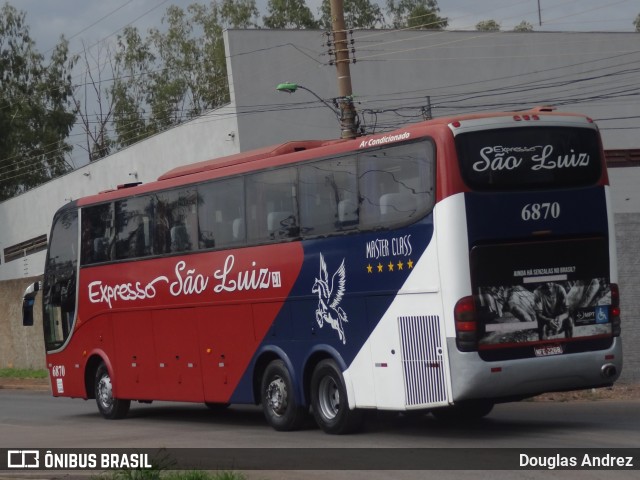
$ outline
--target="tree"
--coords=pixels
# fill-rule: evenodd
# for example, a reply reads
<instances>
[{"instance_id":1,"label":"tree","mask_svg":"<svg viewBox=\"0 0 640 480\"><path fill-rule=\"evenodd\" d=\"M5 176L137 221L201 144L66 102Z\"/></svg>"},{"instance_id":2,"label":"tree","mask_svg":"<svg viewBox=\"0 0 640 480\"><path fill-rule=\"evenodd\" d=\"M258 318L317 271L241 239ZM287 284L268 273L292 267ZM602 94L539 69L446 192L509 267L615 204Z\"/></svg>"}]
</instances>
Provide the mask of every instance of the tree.
<instances>
[{"instance_id":1,"label":"tree","mask_svg":"<svg viewBox=\"0 0 640 480\"><path fill-rule=\"evenodd\" d=\"M490 20L485 20L481 21L476 24L476 30L480 31L495 32L500 31L500 24L491 18Z\"/></svg>"},{"instance_id":2,"label":"tree","mask_svg":"<svg viewBox=\"0 0 640 480\"><path fill-rule=\"evenodd\" d=\"M37 51L26 23L26 14L5 3L0 9L0 77L2 81L2 90L0 96L0 180L0 202L70 170L65 158L72 148L66 141L76 118L71 98L72 90L70 73L74 59L69 57L67 41L62 37L59 44L53 48L49 62L45 64L44 56Z\"/></svg>"},{"instance_id":3,"label":"tree","mask_svg":"<svg viewBox=\"0 0 640 480\"><path fill-rule=\"evenodd\" d=\"M635 26L636 32L640 32L640 15L639 13L633 23Z\"/></svg>"},{"instance_id":4,"label":"tree","mask_svg":"<svg viewBox=\"0 0 640 480\"><path fill-rule=\"evenodd\" d=\"M212 2L208 5L196 3L189 5L186 10L175 6L168 7L162 22L164 27L150 29L146 38L133 26L126 27L118 37L118 43L115 59L115 80L109 92L114 104L113 122L118 146L126 146L224 104L229 102L229 95L223 34L223 28L245 28L256 26L258 12L254 0L224 0L220 3Z\"/></svg>"},{"instance_id":5,"label":"tree","mask_svg":"<svg viewBox=\"0 0 640 480\"><path fill-rule=\"evenodd\" d=\"M345 0L344 5L344 15L347 28L357 28L374 29L384 26L385 21L384 16L379 6L369 0ZM331 30L332 24L330 0L323 0L320 10L321 16L319 23L322 29Z\"/></svg>"},{"instance_id":6,"label":"tree","mask_svg":"<svg viewBox=\"0 0 640 480\"><path fill-rule=\"evenodd\" d=\"M117 38L117 50L115 56L115 71L114 82L109 92L113 102L113 120L116 136L116 144L121 147L127 146L140 140L154 133L151 129L145 117L148 107L147 100L151 98L151 89L150 80L155 60L149 40L142 38L137 28L132 26L127 26Z\"/></svg>"},{"instance_id":7,"label":"tree","mask_svg":"<svg viewBox=\"0 0 640 480\"><path fill-rule=\"evenodd\" d=\"M318 23L313 16L311 11L306 4L304 0L269 0L267 5L268 15L263 17L263 22L265 27L275 29L282 29L286 28L293 29L303 29L318 28Z\"/></svg>"},{"instance_id":8,"label":"tree","mask_svg":"<svg viewBox=\"0 0 640 480\"><path fill-rule=\"evenodd\" d=\"M234 28L248 28L257 27L257 20L259 16L259 12L256 6L255 0L222 0L219 11L221 22L226 26L231 26Z\"/></svg>"},{"instance_id":9,"label":"tree","mask_svg":"<svg viewBox=\"0 0 640 480\"><path fill-rule=\"evenodd\" d=\"M404 28L442 30L448 26L448 18L439 16L438 13L440 11L436 0L387 0L387 12L392 19L393 28L399 29Z\"/></svg>"},{"instance_id":10,"label":"tree","mask_svg":"<svg viewBox=\"0 0 640 480\"><path fill-rule=\"evenodd\" d=\"M110 78L115 78L113 60L109 46L104 47L99 43L95 53L83 45L82 59L85 66L81 75L81 84L74 89L73 98L79 120L85 133L86 147L81 147L88 153L90 162L100 159L110 154L113 143L109 134L109 128L112 120L113 110L113 99L103 94L102 85L104 81L103 77L108 73ZM88 111L91 104L93 112ZM110 72L104 72L110 66ZM102 56L103 48L106 53Z\"/></svg>"},{"instance_id":11,"label":"tree","mask_svg":"<svg viewBox=\"0 0 640 480\"><path fill-rule=\"evenodd\" d=\"M523 19L520 24L516 25L513 30L515 32L532 32L533 30L533 25L528 22L524 20Z\"/></svg>"}]
</instances>

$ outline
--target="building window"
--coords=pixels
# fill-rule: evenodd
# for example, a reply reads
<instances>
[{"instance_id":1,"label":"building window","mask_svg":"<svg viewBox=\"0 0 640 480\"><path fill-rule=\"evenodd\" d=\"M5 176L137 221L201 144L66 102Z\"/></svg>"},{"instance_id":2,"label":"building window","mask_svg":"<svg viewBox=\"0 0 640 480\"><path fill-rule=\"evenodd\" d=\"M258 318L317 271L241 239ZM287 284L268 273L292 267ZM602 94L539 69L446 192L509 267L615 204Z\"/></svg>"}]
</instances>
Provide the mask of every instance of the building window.
<instances>
[{"instance_id":1,"label":"building window","mask_svg":"<svg viewBox=\"0 0 640 480\"><path fill-rule=\"evenodd\" d=\"M37 252L42 251L47 249L47 235L44 234L6 248L4 250L4 258L5 263L18 259Z\"/></svg>"}]
</instances>

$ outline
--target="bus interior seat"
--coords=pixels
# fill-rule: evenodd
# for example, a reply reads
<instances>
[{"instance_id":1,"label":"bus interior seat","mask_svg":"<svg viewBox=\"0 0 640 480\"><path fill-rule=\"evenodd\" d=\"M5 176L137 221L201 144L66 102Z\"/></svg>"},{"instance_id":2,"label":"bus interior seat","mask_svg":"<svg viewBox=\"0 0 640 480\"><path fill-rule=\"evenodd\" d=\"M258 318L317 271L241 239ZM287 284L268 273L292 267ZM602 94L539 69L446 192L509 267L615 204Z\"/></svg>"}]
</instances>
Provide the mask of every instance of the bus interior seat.
<instances>
[{"instance_id":1,"label":"bus interior seat","mask_svg":"<svg viewBox=\"0 0 640 480\"><path fill-rule=\"evenodd\" d=\"M274 212L270 212L267 217L267 229L270 234L273 234L277 232L284 231L284 235L287 236L290 227L294 225L291 224L291 219L293 219L293 213L289 211L276 211ZM295 219L292 223L295 224Z\"/></svg>"},{"instance_id":2,"label":"bus interior seat","mask_svg":"<svg viewBox=\"0 0 640 480\"><path fill-rule=\"evenodd\" d=\"M240 217L236 218L232 221L232 235L233 241L237 242L244 240L245 236L245 225L244 218Z\"/></svg>"},{"instance_id":3,"label":"bus interior seat","mask_svg":"<svg viewBox=\"0 0 640 480\"><path fill-rule=\"evenodd\" d=\"M353 200L347 199L348 200L343 200L338 203L338 219L341 225L354 225L358 223L358 206Z\"/></svg>"},{"instance_id":4,"label":"bus interior seat","mask_svg":"<svg viewBox=\"0 0 640 480\"><path fill-rule=\"evenodd\" d=\"M380 207L380 212L382 216L412 217L415 214L417 207L415 196L408 193L388 193L381 196L379 201Z\"/></svg>"}]
</instances>

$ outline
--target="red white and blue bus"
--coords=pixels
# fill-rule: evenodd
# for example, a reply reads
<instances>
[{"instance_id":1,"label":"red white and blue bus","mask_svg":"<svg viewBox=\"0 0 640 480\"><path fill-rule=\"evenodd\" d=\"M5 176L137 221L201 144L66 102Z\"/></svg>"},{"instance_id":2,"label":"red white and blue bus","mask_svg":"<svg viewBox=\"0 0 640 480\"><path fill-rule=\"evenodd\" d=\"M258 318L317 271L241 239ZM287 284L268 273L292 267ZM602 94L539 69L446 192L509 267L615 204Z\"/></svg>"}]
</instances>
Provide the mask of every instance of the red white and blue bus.
<instances>
[{"instance_id":1,"label":"red white and blue bus","mask_svg":"<svg viewBox=\"0 0 640 480\"><path fill-rule=\"evenodd\" d=\"M430 411L439 418L473 419L487 415L496 403L519 400L545 392L590 388L613 384L622 368L615 240L608 179L598 127L587 117L540 108L529 111L466 115L412 124L396 131L349 140L292 142L173 169L153 183L130 185L71 202L60 209L53 220L43 282L29 287L23 304L28 324L36 289L43 292L44 335L53 395L95 399L102 416L111 419L125 417L132 401L148 402L156 400L201 402L213 407L235 404L262 404L267 420L278 431L298 428L311 410L319 427L329 433L344 433L359 427L366 409Z\"/></svg>"}]
</instances>

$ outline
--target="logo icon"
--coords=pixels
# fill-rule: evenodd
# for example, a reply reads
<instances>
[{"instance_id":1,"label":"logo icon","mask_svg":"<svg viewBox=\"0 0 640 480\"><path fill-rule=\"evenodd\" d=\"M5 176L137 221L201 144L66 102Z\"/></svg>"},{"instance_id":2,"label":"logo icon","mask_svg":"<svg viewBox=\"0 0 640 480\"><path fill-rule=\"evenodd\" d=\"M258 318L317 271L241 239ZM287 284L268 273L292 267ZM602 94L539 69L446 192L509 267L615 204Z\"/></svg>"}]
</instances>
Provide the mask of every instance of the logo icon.
<instances>
[{"instance_id":1,"label":"logo icon","mask_svg":"<svg viewBox=\"0 0 640 480\"><path fill-rule=\"evenodd\" d=\"M318 293L318 306L315 313L317 323L322 328L325 322L337 331L339 339L346 345L346 339L344 331L343 324L348 322L347 315L340 306L344 294L346 289L346 272L343 258L341 264L329 280L327 265L323 255L320 253L320 267L319 278L316 278L312 289L312 293Z\"/></svg>"},{"instance_id":2,"label":"logo icon","mask_svg":"<svg viewBox=\"0 0 640 480\"><path fill-rule=\"evenodd\" d=\"M595 308L596 319L596 323L599 324L608 323L609 321L609 310L608 306L599 306Z\"/></svg>"},{"instance_id":3,"label":"logo icon","mask_svg":"<svg viewBox=\"0 0 640 480\"><path fill-rule=\"evenodd\" d=\"M39 450L8 450L7 455L7 468L39 468Z\"/></svg>"}]
</instances>

